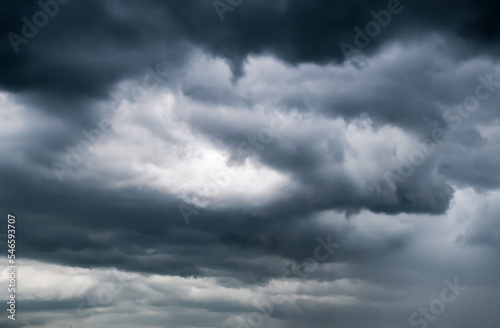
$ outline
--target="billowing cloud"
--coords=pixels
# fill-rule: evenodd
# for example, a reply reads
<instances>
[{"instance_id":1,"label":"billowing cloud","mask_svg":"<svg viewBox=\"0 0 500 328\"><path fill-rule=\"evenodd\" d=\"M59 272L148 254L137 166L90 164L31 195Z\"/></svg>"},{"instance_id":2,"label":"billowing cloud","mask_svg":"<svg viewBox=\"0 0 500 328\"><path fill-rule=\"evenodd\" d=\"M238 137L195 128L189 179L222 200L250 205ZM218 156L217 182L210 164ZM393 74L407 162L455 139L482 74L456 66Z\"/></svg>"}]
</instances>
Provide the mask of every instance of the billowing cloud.
<instances>
[{"instance_id":1,"label":"billowing cloud","mask_svg":"<svg viewBox=\"0 0 500 328\"><path fill-rule=\"evenodd\" d=\"M41 0L6 5L1 16L0 111L0 206L17 216L19 263L19 317L25 327L135 326L204 327L388 327L440 325L444 327L468 327L477 322L488 328L498 323L499 260L498 192L500 68L498 64L498 5L492 1L433 2L427 1L200 1L83 1ZM0 280L5 286L10 278L5 273Z\"/></svg>"}]
</instances>

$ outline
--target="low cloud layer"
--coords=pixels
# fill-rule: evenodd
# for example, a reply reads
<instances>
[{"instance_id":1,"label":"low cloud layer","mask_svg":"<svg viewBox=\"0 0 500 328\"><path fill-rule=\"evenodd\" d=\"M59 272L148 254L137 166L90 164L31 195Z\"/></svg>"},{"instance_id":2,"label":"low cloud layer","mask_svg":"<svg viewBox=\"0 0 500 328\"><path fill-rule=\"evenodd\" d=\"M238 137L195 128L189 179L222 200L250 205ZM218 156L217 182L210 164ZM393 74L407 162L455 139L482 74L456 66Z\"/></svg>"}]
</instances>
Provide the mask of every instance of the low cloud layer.
<instances>
[{"instance_id":1,"label":"low cloud layer","mask_svg":"<svg viewBox=\"0 0 500 328\"><path fill-rule=\"evenodd\" d=\"M128 326L239 327L257 311L268 327L391 327L432 325L418 308L442 304L440 292L456 279L467 288L435 318L442 327L466 327L478 322L487 328L497 323L499 250L498 191L500 68L498 64L498 5L492 1L433 2L425 1L227 1L64 2L46 1L6 5L1 17L0 112L0 171L0 207L18 216L20 271L19 309L24 327ZM286 301L261 311L272 295L286 295Z\"/></svg>"}]
</instances>

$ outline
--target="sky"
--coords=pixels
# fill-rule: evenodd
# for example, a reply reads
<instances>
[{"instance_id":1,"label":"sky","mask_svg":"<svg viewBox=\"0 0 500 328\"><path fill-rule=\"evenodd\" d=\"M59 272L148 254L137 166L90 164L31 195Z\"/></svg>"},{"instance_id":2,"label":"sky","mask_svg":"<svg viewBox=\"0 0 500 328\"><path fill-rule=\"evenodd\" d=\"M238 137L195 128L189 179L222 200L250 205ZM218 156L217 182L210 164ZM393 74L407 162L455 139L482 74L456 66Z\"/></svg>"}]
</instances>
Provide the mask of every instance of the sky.
<instances>
[{"instance_id":1,"label":"sky","mask_svg":"<svg viewBox=\"0 0 500 328\"><path fill-rule=\"evenodd\" d=\"M107 0L44 0L36 1L3 1L0 16L0 159L1 258L0 297L4 299L0 327L61 328L93 327L246 328L365 328L437 327L442 328L497 328L500 321L500 116L500 6L496 0L425 1L421 0L348 1L326 0ZM16 216L16 315L13 321L6 302L10 299L7 242L8 214Z\"/></svg>"}]
</instances>

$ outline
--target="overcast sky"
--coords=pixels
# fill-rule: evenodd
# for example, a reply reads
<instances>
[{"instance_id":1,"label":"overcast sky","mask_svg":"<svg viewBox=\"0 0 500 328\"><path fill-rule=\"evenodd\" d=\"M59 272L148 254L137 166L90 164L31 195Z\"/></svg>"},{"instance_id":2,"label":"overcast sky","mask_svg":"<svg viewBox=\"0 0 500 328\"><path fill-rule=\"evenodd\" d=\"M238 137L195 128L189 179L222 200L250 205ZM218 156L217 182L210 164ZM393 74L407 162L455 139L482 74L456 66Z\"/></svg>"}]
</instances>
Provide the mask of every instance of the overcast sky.
<instances>
[{"instance_id":1,"label":"overcast sky","mask_svg":"<svg viewBox=\"0 0 500 328\"><path fill-rule=\"evenodd\" d=\"M44 0L38 1L3 1L0 16L0 209L17 216L18 305L15 323L2 307L1 327L53 328L102 327L327 328L399 328L404 327L497 328L500 321L500 63L500 5L494 0L391 1L283 0L107 0ZM5 269L0 277L0 298L7 299L8 273ZM6 244L6 221L0 228L2 245ZM1 264L7 266L5 246Z\"/></svg>"}]
</instances>

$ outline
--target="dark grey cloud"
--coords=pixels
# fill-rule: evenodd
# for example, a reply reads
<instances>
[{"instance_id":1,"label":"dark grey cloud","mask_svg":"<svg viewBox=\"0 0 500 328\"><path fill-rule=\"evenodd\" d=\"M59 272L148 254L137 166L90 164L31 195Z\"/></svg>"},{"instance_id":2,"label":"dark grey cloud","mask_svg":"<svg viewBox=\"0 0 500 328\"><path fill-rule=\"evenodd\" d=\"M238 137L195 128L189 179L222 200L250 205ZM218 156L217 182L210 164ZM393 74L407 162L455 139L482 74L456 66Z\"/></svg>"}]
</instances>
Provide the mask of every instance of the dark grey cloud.
<instances>
[{"instance_id":1,"label":"dark grey cloud","mask_svg":"<svg viewBox=\"0 0 500 328\"><path fill-rule=\"evenodd\" d=\"M321 63L344 61L339 45L342 41L352 42L355 34L353 27L362 27L373 19L369 11L387 9L387 1L366 2L356 1L346 3L335 1L245 1L232 12L226 12L227 18L221 24L211 2L191 0L180 3L171 1L121 2L103 3L96 1L72 1L60 6L58 13L48 21L28 43L19 45L19 54L14 52L7 36L11 32L22 36L23 16L32 22L34 14L41 10L36 0L13 5L9 4L3 14L1 31L6 37L2 39L2 86L11 91L34 91L62 97L106 97L110 88L121 79L141 73L144 66L162 61L174 66L182 61L185 42L198 45L217 56L225 58L237 67L251 54L270 53L292 64L310 62ZM400 1L404 10L372 41L366 50L372 53L387 40L416 33L414 25L418 25L420 30L434 30L454 33L480 45L476 52L486 53L497 46L499 28L494 15L499 9L495 1L463 1L459 3L448 1L437 3L425 1L414 2Z\"/></svg>"},{"instance_id":2,"label":"dark grey cloud","mask_svg":"<svg viewBox=\"0 0 500 328\"><path fill-rule=\"evenodd\" d=\"M459 278L469 289L437 319L446 327L466 327L480 317L482 328L494 327L498 319L499 260L498 189L500 185L498 164L500 76L498 69L500 27L497 18L500 8L496 1L401 1L402 10L359 52L358 62L345 59L340 43L355 45L356 26L362 28L392 1L310 1L302 0L242 1L220 19L213 2L198 0L174 1L71 1L64 3L41 0L58 6L58 11L16 50L11 45L12 33L23 35L24 16L31 22L41 9L39 2L5 3L0 14L1 52L0 72L0 207L18 216L18 252L31 276L37 269L52 292L26 279L18 309L27 313L22 324L40 327L62 325L78 317L73 310L110 285L110 270L117 269L131 279L109 304L91 305L98 326L199 326L232 327L256 309L250 296L267 297L281 287L289 297L265 320L270 327L398 327L409 325L407 316L440 295L444 279ZM204 194L206 177L218 173L222 167L234 176L211 203L186 222L178 208L187 194ZM60 180L53 171L54 162L66 164L69 151L90 140L87 132L99 128L104 117L115 119L100 143ZM318 238L333 240L342 246L310 274L304 261L318 248ZM150 84L140 100L133 91ZM131 107L125 118L116 118L125 106ZM424 158L417 164L409 163L417 152ZM295 277L282 278L287 269L293 269ZM433 142L436 131L447 133ZM388 182L388 174L400 176Z\"/></svg>"}]
</instances>

